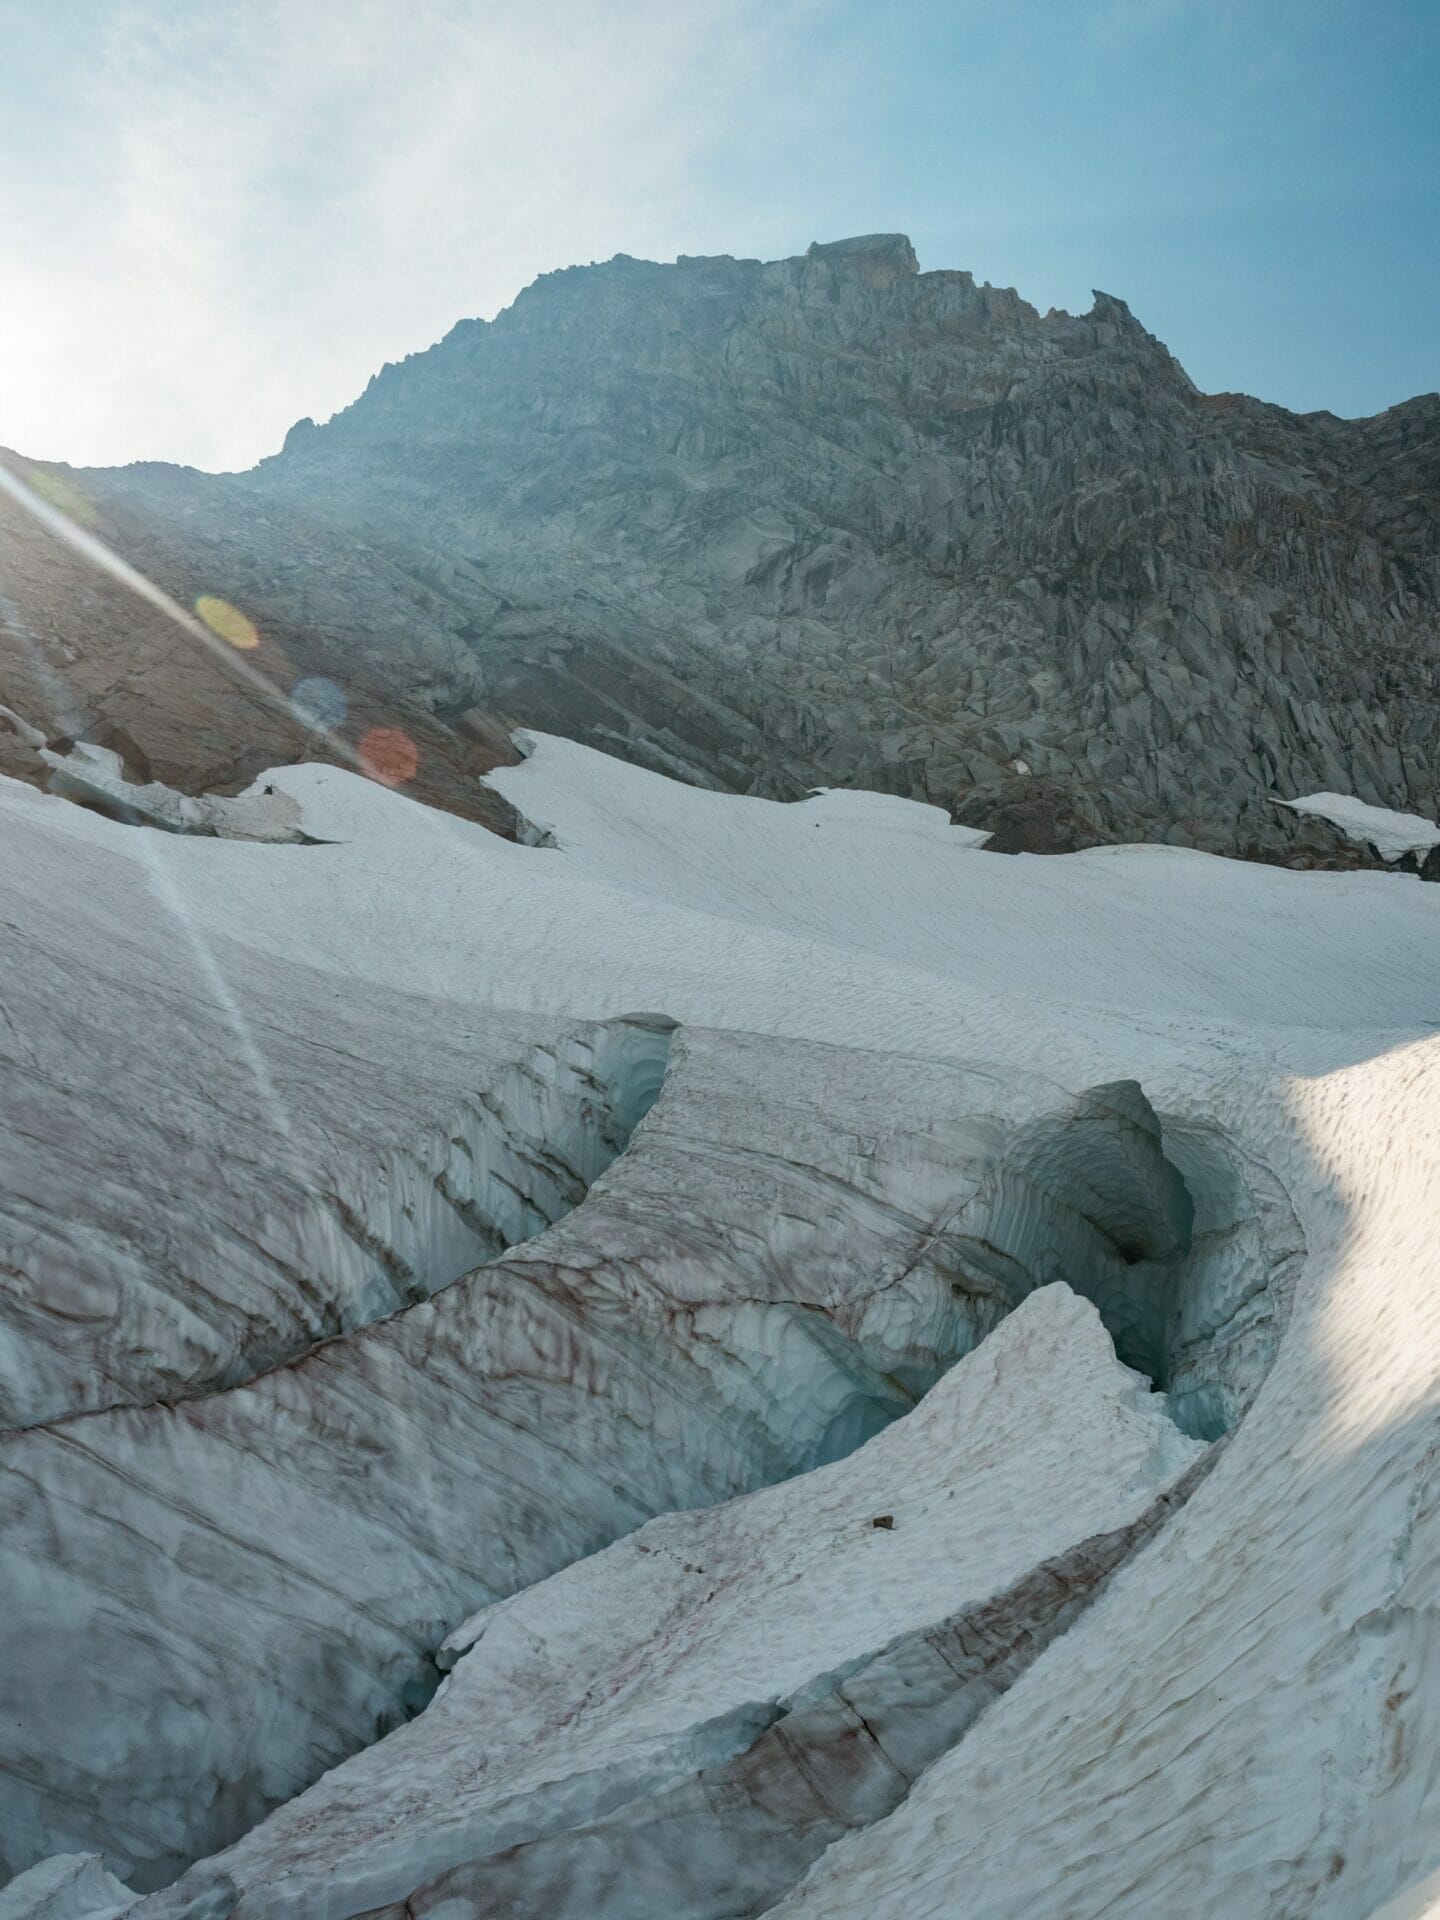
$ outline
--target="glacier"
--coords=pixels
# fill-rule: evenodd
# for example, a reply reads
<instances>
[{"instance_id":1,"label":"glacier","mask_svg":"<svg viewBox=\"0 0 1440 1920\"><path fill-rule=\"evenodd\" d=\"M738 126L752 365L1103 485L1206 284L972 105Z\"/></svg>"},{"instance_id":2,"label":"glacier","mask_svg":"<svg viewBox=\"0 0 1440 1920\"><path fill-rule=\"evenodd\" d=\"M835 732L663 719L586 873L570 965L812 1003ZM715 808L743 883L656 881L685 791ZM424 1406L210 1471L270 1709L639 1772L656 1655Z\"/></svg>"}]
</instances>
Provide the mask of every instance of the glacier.
<instances>
[{"instance_id":1,"label":"glacier","mask_svg":"<svg viewBox=\"0 0 1440 1920\"><path fill-rule=\"evenodd\" d=\"M516 845L330 767L266 773L305 844L159 833L5 781L4 1201L5 1585L0 1860L57 1920L81 1920L92 1885L144 1919L365 1912L961 1914L1376 1914L1439 1871L1436 1458L1440 1456L1436 890L1389 874L1291 874L1167 846L1000 859L934 809L881 796L823 793L790 805L694 791L561 740L536 735L489 783L530 825ZM812 1565L832 1604L796 1604Z\"/></svg>"},{"instance_id":2,"label":"glacier","mask_svg":"<svg viewBox=\"0 0 1440 1920\"><path fill-rule=\"evenodd\" d=\"M913 1655L925 1631L961 1612L969 1625L1036 1567L1096 1535L1128 1528L1206 1452L1177 1432L1145 1382L1118 1364L1095 1311L1058 1282L1035 1293L907 1415L844 1460L711 1509L666 1517L462 1623L441 1650L451 1676L426 1714L322 1780L193 1876L204 1887L222 1870L245 1900L238 1910L337 1920L404 1899L423 1912L420 1885L444 1879L434 1899L452 1898L458 1879L477 1910L565 1912L546 1853L569 1854L600 1820L614 1825L611 1902L580 1877L576 1912L682 1912L670 1880L694 1845L693 1820L676 1817L673 1803L697 1773L712 1781L770 1730L794 1742L843 1695L876 1687L876 1657ZM643 1867L625 1859L626 1829L662 1826L663 1887L642 1893ZM186 1912L192 1894L185 1881L135 1910L147 1920ZM795 1809L760 1790L755 1811L783 1845ZM712 1861L726 1844L723 1820L704 1853ZM911 1679L881 1689L897 1708Z\"/></svg>"}]
</instances>

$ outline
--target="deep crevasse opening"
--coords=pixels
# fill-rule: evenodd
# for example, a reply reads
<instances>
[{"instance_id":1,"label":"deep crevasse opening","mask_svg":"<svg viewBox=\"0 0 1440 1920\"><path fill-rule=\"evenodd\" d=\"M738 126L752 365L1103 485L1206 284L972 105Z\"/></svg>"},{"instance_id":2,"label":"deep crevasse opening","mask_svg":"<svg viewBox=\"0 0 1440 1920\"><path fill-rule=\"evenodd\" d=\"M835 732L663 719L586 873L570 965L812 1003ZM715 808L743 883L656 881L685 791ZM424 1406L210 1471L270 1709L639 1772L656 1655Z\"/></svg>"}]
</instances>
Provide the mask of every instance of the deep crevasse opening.
<instances>
[{"instance_id":1,"label":"deep crevasse opening","mask_svg":"<svg viewBox=\"0 0 1440 1920\"><path fill-rule=\"evenodd\" d=\"M657 1014L620 1016L563 1042L537 1047L505 1074L495 1077L453 1121L439 1169L423 1151L391 1162L346 1211L355 1214L402 1297L392 1305L427 1298L466 1273L537 1236L578 1206L595 1180L624 1152L635 1130L660 1097L676 1023Z\"/></svg>"},{"instance_id":2,"label":"deep crevasse opening","mask_svg":"<svg viewBox=\"0 0 1440 1920\"><path fill-rule=\"evenodd\" d=\"M18 1281L11 1305L24 1337L0 1338L0 1430L20 1430L113 1407L195 1399L250 1382L326 1341L351 1333L431 1296L563 1219L622 1152L662 1086L674 1024L659 1016L639 1015L559 1030L553 1039L478 1062L473 1090L459 1107L409 1132L394 1127L388 1144L371 1150L352 1126L296 1147L287 1134L229 1210L189 1214L177 1203L149 1233L132 1232L129 1217L80 1203L28 1277L31 1291L56 1312L44 1339L29 1334ZM80 1274L71 1290L85 1307L84 1276L95 1268L118 1304L103 1321L77 1310L65 1316L51 1278L63 1260ZM224 1181L225 1157L211 1144L216 1181ZM16 1191L9 1206L24 1222L24 1192Z\"/></svg>"},{"instance_id":3,"label":"deep crevasse opening","mask_svg":"<svg viewBox=\"0 0 1440 1920\"><path fill-rule=\"evenodd\" d=\"M857 1335L894 1381L918 1399L953 1361L978 1344L1034 1289L1060 1280L1094 1303L1122 1361L1167 1396L1168 1412L1184 1433L1209 1442L1234 1429L1269 1371L1286 1321L1303 1251L1299 1227L1278 1179L1214 1125L1158 1116L1137 1082L1121 1081L1091 1088L1064 1110L1010 1128L970 1193L935 1234L927 1259L948 1280L958 1311L945 1325L933 1301L883 1296ZM836 1458L894 1415L857 1398L833 1426L827 1457Z\"/></svg>"}]
</instances>

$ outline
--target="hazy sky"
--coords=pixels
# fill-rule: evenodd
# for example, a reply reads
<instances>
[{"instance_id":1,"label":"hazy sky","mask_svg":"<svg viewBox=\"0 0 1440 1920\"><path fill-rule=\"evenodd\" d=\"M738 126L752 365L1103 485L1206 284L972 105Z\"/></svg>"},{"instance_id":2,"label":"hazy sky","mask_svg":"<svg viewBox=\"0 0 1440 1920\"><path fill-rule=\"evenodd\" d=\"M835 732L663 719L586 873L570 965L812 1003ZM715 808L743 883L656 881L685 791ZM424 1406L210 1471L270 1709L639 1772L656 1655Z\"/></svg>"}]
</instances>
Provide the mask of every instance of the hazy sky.
<instances>
[{"instance_id":1,"label":"hazy sky","mask_svg":"<svg viewBox=\"0 0 1440 1920\"><path fill-rule=\"evenodd\" d=\"M243 467L274 448L300 414L323 418L353 397L380 363L426 346L464 315L492 315L541 270L624 252L663 260L683 251L774 257L853 232L906 230L926 267L965 267L1044 306L1087 307L1093 286L1121 295L1207 389L1242 388L1295 407L1366 413L1440 384L1440 3L1430 0L576 0L0 0L0 444L81 463L167 457L209 467Z\"/></svg>"}]
</instances>

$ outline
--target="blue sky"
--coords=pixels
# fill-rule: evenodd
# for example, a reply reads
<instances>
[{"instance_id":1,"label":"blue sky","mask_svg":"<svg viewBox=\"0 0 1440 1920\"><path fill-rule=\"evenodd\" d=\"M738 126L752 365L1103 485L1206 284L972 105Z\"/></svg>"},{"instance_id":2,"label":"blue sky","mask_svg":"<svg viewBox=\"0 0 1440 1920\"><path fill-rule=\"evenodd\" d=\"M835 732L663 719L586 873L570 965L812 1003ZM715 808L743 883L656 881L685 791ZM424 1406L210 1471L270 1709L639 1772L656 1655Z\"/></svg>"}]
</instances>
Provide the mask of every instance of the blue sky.
<instances>
[{"instance_id":1,"label":"blue sky","mask_svg":"<svg viewBox=\"0 0 1440 1920\"><path fill-rule=\"evenodd\" d=\"M0 0L0 444L75 462L165 458L236 468L275 448L292 419L342 406L381 362L427 345L464 314L493 314L539 271L622 251L663 259L682 251L781 256L820 238L880 229L908 231L925 267L962 267L1045 306L1087 307L1094 286L1122 296L1207 389L1240 388L1296 408L1364 414L1440 384L1440 4L1432 0L744 0L244 0Z\"/></svg>"}]
</instances>

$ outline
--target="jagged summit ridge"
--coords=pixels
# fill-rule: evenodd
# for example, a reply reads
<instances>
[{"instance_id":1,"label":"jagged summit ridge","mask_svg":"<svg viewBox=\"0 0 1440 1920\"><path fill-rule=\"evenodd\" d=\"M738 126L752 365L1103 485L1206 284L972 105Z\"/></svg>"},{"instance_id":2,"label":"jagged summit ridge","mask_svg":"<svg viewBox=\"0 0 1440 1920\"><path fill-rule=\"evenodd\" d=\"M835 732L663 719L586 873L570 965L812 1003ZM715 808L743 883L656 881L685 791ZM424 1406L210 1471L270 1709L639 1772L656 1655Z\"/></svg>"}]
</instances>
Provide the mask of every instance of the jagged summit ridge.
<instances>
[{"instance_id":1,"label":"jagged summit ridge","mask_svg":"<svg viewBox=\"0 0 1440 1920\"><path fill-rule=\"evenodd\" d=\"M807 250L806 259L841 259L865 266L889 266L894 272L914 275L919 272L918 257L907 235L896 233L858 236L826 243L812 242Z\"/></svg>"}]
</instances>

